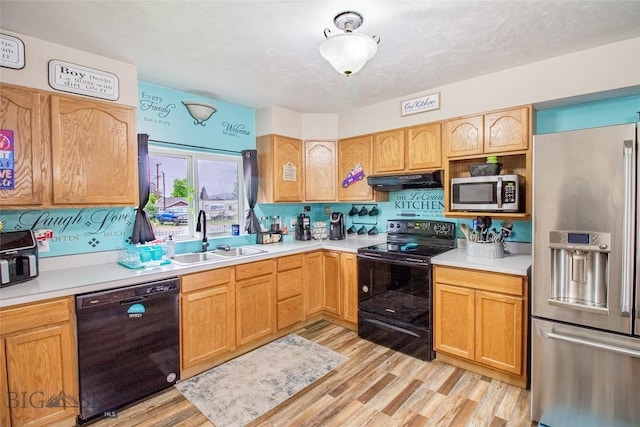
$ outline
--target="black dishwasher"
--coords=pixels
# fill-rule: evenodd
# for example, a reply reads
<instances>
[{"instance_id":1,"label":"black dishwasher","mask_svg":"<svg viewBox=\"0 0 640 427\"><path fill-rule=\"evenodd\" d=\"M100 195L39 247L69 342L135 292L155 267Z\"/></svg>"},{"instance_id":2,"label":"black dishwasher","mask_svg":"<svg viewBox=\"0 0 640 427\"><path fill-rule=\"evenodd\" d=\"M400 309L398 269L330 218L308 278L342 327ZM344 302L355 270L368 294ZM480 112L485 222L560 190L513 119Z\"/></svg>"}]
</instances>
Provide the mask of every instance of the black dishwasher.
<instances>
[{"instance_id":1,"label":"black dishwasher","mask_svg":"<svg viewBox=\"0 0 640 427\"><path fill-rule=\"evenodd\" d=\"M118 408L164 389L175 383L179 376L179 279L173 278L106 291L76 295L79 378L81 404L79 420L83 422L98 416L113 415Z\"/></svg>"}]
</instances>

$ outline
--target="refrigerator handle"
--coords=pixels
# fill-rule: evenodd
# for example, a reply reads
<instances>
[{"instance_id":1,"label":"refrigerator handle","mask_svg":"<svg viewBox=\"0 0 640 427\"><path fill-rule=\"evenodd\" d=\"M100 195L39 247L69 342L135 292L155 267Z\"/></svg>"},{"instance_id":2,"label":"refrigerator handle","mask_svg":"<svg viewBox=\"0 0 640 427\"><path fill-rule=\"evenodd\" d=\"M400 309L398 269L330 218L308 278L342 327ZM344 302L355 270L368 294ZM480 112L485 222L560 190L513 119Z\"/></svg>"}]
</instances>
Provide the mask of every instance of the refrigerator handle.
<instances>
[{"instance_id":1,"label":"refrigerator handle","mask_svg":"<svg viewBox=\"0 0 640 427\"><path fill-rule=\"evenodd\" d=\"M621 301L621 315L628 318L631 314L634 261L635 233L635 166L634 140L625 140L623 151L624 173L624 179L623 234L622 239L623 243L622 260L622 278Z\"/></svg>"},{"instance_id":2,"label":"refrigerator handle","mask_svg":"<svg viewBox=\"0 0 640 427\"><path fill-rule=\"evenodd\" d=\"M613 345L606 343L594 341L577 337L557 333L552 330L548 330L542 327L538 327L540 334L545 338L558 340L574 344L582 345L606 351L614 352L628 356L640 358L640 351Z\"/></svg>"}]
</instances>

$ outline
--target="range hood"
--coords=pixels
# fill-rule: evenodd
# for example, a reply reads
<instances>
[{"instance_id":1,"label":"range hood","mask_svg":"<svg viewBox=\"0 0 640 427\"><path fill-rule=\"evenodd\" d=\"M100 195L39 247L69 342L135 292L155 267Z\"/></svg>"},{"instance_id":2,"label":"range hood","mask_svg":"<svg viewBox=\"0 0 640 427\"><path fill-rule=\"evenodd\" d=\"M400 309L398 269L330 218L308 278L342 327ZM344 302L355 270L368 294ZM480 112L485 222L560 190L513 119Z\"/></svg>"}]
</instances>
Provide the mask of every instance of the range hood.
<instances>
[{"instance_id":1,"label":"range hood","mask_svg":"<svg viewBox=\"0 0 640 427\"><path fill-rule=\"evenodd\" d=\"M406 189L418 189L443 188L442 182L443 170L436 170L428 172L410 174L394 175L372 175L367 178L367 182L374 190L381 191L394 191Z\"/></svg>"}]
</instances>

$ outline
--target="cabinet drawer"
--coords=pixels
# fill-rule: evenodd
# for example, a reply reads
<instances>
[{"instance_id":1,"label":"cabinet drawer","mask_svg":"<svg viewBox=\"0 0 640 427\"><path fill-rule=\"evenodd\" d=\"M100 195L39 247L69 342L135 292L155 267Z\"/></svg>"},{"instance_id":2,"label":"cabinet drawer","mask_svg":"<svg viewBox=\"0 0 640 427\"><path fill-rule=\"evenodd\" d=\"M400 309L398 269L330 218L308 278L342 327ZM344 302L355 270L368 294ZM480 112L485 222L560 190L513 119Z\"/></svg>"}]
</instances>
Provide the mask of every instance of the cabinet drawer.
<instances>
[{"instance_id":1,"label":"cabinet drawer","mask_svg":"<svg viewBox=\"0 0 640 427\"><path fill-rule=\"evenodd\" d=\"M183 293L221 284L228 283L232 280L232 276L231 267L226 267L193 274L185 275L181 277L181 288Z\"/></svg>"},{"instance_id":2,"label":"cabinet drawer","mask_svg":"<svg viewBox=\"0 0 640 427\"><path fill-rule=\"evenodd\" d=\"M522 296L524 291L524 283L525 277L483 271L435 266L434 275L434 282L466 287L475 289L486 290L507 294Z\"/></svg>"},{"instance_id":3,"label":"cabinet drawer","mask_svg":"<svg viewBox=\"0 0 640 427\"><path fill-rule=\"evenodd\" d=\"M0 312L0 335L10 334L16 332L49 325L56 323L69 321L72 307L71 298L63 298L59 299L24 305L18 307L2 309Z\"/></svg>"},{"instance_id":4,"label":"cabinet drawer","mask_svg":"<svg viewBox=\"0 0 640 427\"><path fill-rule=\"evenodd\" d=\"M291 270L277 274L277 297L278 301L302 294L303 290L302 269L298 269L294 270Z\"/></svg>"},{"instance_id":5,"label":"cabinet drawer","mask_svg":"<svg viewBox=\"0 0 640 427\"><path fill-rule=\"evenodd\" d=\"M289 256L281 257L277 259L277 266L278 272L289 270L297 268L302 268L303 259L302 255L293 255Z\"/></svg>"},{"instance_id":6,"label":"cabinet drawer","mask_svg":"<svg viewBox=\"0 0 640 427\"><path fill-rule=\"evenodd\" d=\"M253 277L268 274L274 273L274 260L265 260L256 262L244 264L236 266L236 280L242 280Z\"/></svg>"},{"instance_id":7,"label":"cabinet drawer","mask_svg":"<svg viewBox=\"0 0 640 427\"><path fill-rule=\"evenodd\" d=\"M277 308L278 315L277 316L277 324L278 330L296 323L302 321L304 317L303 310L303 303L302 296L298 296L278 303Z\"/></svg>"}]
</instances>

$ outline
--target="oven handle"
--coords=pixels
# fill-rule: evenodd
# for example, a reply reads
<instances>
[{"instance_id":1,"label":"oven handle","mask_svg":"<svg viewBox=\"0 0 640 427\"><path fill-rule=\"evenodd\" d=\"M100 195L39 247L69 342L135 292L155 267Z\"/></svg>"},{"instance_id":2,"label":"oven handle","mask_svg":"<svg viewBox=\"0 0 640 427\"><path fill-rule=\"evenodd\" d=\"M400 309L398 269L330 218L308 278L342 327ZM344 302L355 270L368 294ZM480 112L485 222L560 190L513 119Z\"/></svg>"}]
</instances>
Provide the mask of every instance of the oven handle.
<instances>
[{"instance_id":1,"label":"oven handle","mask_svg":"<svg viewBox=\"0 0 640 427\"><path fill-rule=\"evenodd\" d=\"M358 254L356 258L370 260L387 263L389 264L410 266L413 267L423 267L427 268L431 265L428 261L420 259L408 257L406 260L401 260L385 258L383 255Z\"/></svg>"},{"instance_id":2,"label":"oven handle","mask_svg":"<svg viewBox=\"0 0 640 427\"><path fill-rule=\"evenodd\" d=\"M400 332L420 338L419 337L421 336L414 332L407 329L388 324L378 320L374 319L362 319L363 323L364 322L370 323L382 328L394 331Z\"/></svg>"}]
</instances>

